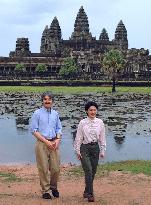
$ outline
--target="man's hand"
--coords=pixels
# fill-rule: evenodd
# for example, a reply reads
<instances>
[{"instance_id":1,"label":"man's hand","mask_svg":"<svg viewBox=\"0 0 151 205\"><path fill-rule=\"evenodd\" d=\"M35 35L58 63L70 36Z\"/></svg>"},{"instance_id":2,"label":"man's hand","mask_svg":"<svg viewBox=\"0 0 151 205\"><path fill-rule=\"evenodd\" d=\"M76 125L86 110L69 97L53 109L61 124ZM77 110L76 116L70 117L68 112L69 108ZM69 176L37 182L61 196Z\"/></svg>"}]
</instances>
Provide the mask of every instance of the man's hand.
<instances>
[{"instance_id":1,"label":"man's hand","mask_svg":"<svg viewBox=\"0 0 151 205\"><path fill-rule=\"evenodd\" d=\"M57 139L53 142L55 142L54 147L55 150L59 148L60 142L62 140L59 139Z\"/></svg>"},{"instance_id":2,"label":"man's hand","mask_svg":"<svg viewBox=\"0 0 151 205\"><path fill-rule=\"evenodd\" d=\"M53 140L52 142L47 140L46 139L45 143L49 149L54 150L55 150L55 142Z\"/></svg>"}]
</instances>

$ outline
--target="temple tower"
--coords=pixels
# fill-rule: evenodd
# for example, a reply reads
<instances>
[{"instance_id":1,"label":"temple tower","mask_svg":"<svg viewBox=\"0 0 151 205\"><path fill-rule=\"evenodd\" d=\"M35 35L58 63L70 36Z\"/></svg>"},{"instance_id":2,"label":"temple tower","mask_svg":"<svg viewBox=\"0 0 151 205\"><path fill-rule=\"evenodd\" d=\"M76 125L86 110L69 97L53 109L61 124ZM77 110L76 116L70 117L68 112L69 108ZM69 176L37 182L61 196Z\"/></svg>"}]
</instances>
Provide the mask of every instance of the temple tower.
<instances>
[{"instance_id":1,"label":"temple tower","mask_svg":"<svg viewBox=\"0 0 151 205\"><path fill-rule=\"evenodd\" d=\"M40 49L41 53L45 54L56 55L60 55L61 51L61 29L59 25L58 19L55 16L50 26L50 28L47 27L49 26L46 26L43 32L41 40L41 47Z\"/></svg>"},{"instance_id":2,"label":"temple tower","mask_svg":"<svg viewBox=\"0 0 151 205\"><path fill-rule=\"evenodd\" d=\"M92 36L90 32L89 31L89 27L88 18L82 6L81 8L80 8L75 21L74 26L74 31L71 36L71 39L74 40L84 40L82 39L91 40L92 38Z\"/></svg>"},{"instance_id":3,"label":"temple tower","mask_svg":"<svg viewBox=\"0 0 151 205\"><path fill-rule=\"evenodd\" d=\"M109 39L108 34L105 28L103 28L99 38L99 40L104 41L109 41Z\"/></svg>"},{"instance_id":4,"label":"temple tower","mask_svg":"<svg viewBox=\"0 0 151 205\"><path fill-rule=\"evenodd\" d=\"M52 22L49 30L50 34L50 38L53 38L57 40L61 40L61 30L58 19L56 18L58 17L54 17L54 18Z\"/></svg>"},{"instance_id":5,"label":"temple tower","mask_svg":"<svg viewBox=\"0 0 151 205\"><path fill-rule=\"evenodd\" d=\"M49 31L48 26L47 24L42 34L41 43L40 51L41 53L45 53L46 50L47 52L48 46L48 39Z\"/></svg>"},{"instance_id":6,"label":"temple tower","mask_svg":"<svg viewBox=\"0 0 151 205\"><path fill-rule=\"evenodd\" d=\"M17 38L16 44L15 55L16 56L30 56L30 52L31 53L29 49L29 43L28 38Z\"/></svg>"},{"instance_id":7,"label":"temple tower","mask_svg":"<svg viewBox=\"0 0 151 205\"><path fill-rule=\"evenodd\" d=\"M114 41L118 44L119 44L120 48L123 49L128 49L128 42L127 35L127 31L124 24L123 23L121 19L117 26L115 33L115 37Z\"/></svg>"}]
</instances>

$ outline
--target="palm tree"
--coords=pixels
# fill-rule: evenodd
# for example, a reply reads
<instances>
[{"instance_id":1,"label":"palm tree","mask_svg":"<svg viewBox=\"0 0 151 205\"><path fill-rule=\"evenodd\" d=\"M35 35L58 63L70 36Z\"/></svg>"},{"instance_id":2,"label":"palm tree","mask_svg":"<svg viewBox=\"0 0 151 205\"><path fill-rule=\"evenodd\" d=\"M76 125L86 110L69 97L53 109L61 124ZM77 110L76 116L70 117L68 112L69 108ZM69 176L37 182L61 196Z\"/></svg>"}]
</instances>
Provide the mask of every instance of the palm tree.
<instances>
[{"instance_id":1,"label":"palm tree","mask_svg":"<svg viewBox=\"0 0 151 205\"><path fill-rule=\"evenodd\" d=\"M118 50L112 49L114 50L111 50L104 54L103 60L102 63L101 62L104 71L108 76L111 80L112 78L112 92L116 92L115 85L117 78L118 74L123 70L124 66L124 58L122 52Z\"/></svg>"}]
</instances>

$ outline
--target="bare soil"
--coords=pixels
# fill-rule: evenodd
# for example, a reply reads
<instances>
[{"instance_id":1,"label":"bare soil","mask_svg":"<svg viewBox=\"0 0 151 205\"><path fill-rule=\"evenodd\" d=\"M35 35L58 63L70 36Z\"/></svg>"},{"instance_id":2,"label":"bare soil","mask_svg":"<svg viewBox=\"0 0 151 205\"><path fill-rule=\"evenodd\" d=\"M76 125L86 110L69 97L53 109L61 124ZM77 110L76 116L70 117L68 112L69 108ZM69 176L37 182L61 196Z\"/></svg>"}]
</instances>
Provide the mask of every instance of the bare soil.
<instances>
[{"instance_id":1,"label":"bare soil","mask_svg":"<svg viewBox=\"0 0 151 205\"><path fill-rule=\"evenodd\" d=\"M82 197L84 186L84 177L76 177L68 175L68 171L73 167L67 166L62 166L60 180L58 186L60 193L60 198L56 199L54 198L51 200L45 200L41 198L41 194L38 175L37 169L35 165L19 165L15 166L0 166L0 172L5 173L13 173L22 180L16 181L5 181L5 178L1 176L0 179L0 205L57 205L83 205L88 204L87 200ZM151 205L151 177L141 174L135 175L128 172L124 173L118 171L105 174L100 177L96 177L94 183L95 198L95 202L90 204L107 205Z\"/></svg>"}]
</instances>

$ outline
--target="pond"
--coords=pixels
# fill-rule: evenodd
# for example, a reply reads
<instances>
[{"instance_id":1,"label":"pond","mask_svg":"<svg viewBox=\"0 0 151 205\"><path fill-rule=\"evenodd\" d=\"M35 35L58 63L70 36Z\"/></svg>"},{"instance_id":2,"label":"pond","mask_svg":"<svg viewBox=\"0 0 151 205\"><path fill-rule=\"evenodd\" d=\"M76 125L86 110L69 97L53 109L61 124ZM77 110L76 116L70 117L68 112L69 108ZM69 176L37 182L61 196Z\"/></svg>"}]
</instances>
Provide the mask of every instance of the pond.
<instances>
[{"instance_id":1,"label":"pond","mask_svg":"<svg viewBox=\"0 0 151 205\"><path fill-rule=\"evenodd\" d=\"M54 108L59 111L63 127L63 135L60 149L61 161L62 164L70 163L73 164L79 164L74 152L73 145L73 141L79 120L86 116L84 109L85 102L89 100L93 100L97 102L99 106L98 117L102 118L106 127L107 149L105 159L99 161L102 163L125 160L135 160L140 159L147 160L151 160L151 96L129 94L117 96L108 95L98 93L100 94L70 95L56 95L55 100ZM0 93L0 164L35 163L35 158L34 149L35 139L28 130L31 116L34 110L41 106L40 98L40 94L16 93Z\"/></svg>"},{"instance_id":2,"label":"pond","mask_svg":"<svg viewBox=\"0 0 151 205\"><path fill-rule=\"evenodd\" d=\"M1 116L0 121L0 164L7 164L30 163L35 163L35 157L34 150L35 138L30 134L28 130L24 130L16 127L15 117L11 116ZM135 132L136 126L140 128L141 127L146 127L151 124L151 120L137 123L133 123L127 126L124 139L122 136L121 140L117 141L112 132L108 130L106 134L107 136L107 147L106 156L104 160L100 160L100 163L125 160L131 160L138 159L151 160L151 133L143 130L139 130L139 134ZM80 162L76 158L73 148L73 138L70 127L63 128L63 133L61 145L60 149L61 159L62 164L69 163L73 164L77 164Z\"/></svg>"}]
</instances>

